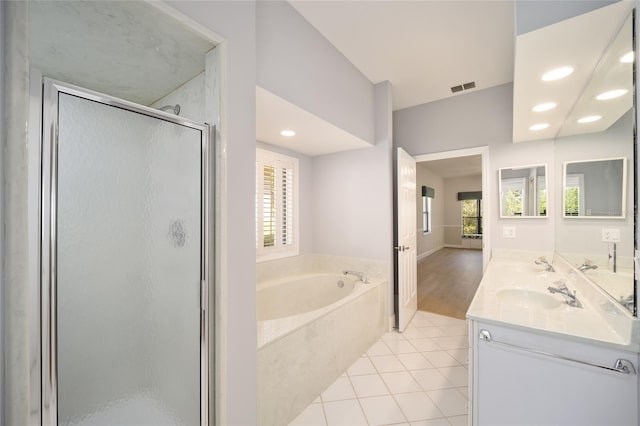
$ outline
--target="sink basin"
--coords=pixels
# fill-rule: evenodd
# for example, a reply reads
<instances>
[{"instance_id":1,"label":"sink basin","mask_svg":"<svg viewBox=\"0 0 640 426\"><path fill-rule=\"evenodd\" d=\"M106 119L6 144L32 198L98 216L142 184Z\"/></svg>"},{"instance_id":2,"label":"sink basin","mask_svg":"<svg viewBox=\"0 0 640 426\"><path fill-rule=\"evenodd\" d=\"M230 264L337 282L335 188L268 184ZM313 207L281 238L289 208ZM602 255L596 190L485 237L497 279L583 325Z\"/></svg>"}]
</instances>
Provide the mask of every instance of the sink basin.
<instances>
[{"instance_id":1,"label":"sink basin","mask_svg":"<svg viewBox=\"0 0 640 426\"><path fill-rule=\"evenodd\" d=\"M553 296L553 295L537 291L514 288L509 288L505 289L502 289L497 292L497 296L501 301L510 305L528 308L548 309L552 309L560 306L563 302L562 300Z\"/></svg>"}]
</instances>

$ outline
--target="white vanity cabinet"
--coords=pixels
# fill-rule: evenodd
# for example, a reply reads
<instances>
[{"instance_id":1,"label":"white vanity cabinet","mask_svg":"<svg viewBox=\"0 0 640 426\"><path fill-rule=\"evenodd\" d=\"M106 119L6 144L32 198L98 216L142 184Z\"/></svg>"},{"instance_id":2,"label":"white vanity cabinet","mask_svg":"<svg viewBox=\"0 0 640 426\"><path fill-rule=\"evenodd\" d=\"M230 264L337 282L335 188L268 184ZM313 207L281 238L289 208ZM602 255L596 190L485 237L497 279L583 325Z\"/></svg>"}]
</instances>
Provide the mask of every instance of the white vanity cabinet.
<instances>
[{"instance_id":1,"label":"white vanity cabinet","mask_svg":"<svg viewBox=\"0 0 640 426\"><path fill-rule=\"evenodd\" d=\"M637 353L583 339L575 339L556 333L539 332L523 327L514 327L497 323L470 320L470 360L471 424L476 426L557 425L596 426L639 425L639 384L637 372L639 357ZM618 359L629 361L632 365L627 367L628 373L610 370L602 367L614 368ZM627 365L622 361L619 366Z\"/></svg>"}]
</instances>

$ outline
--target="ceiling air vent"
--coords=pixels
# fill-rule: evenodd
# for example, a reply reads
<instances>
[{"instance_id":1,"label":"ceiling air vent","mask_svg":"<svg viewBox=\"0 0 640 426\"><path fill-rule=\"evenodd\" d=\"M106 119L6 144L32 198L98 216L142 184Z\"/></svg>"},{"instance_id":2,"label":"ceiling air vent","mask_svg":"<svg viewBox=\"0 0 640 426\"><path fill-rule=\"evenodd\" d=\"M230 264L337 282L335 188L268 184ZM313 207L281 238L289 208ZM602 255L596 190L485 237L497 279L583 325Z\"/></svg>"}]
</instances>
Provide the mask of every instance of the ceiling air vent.
<instances>
[{"instance_id":1,"label":"ceiling air vent","mask_svg":"<svg viewBox=\"0 0 640 426\"><path fill-rule=\"evenodd\" d=\"M452 93L456 93L461 91L466 90L472 89L476 87L476 83L474 82L469 82L460 85L454 86L450 88Z\"/></svg>"}]
</instances>

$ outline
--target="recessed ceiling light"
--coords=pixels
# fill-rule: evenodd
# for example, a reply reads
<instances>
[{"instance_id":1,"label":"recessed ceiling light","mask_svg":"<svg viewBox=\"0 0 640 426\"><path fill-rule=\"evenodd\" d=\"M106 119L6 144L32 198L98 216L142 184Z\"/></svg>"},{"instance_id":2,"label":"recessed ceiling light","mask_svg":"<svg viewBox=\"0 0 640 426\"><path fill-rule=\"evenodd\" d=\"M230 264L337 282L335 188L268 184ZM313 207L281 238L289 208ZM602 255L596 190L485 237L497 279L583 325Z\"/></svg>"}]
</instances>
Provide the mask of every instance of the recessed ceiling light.
<instances>
[{"instance_id":1,"label":"recessed ceiling light","mask_svg":"<svg viewBox=\"0 0 640 426\"><path fill-rule=\"evenodd\" d=\"M551 81L561 79L571 74L574 70L574 68L569 66L565 66L550 71L546 73L542 77L542 81Z\"/></svg>"},{"instance_id":2,"label":"recessed ceiling light","mask_svg":"<svg viewBox=\"0 0 640 426\"><path fill-rule=\"evenodd\" d=\"M621 96L622 96L628 92L627 89L615 89L617 90L613 90L602 93L597 96L596 97L597 100L607 100L617 98Z\"/></svg>"},{"instance_id":3,"label":"recessed ceiling light","mask_svg":"<svg viewBox=\"0 0 640 426\"><path fill-rule=\"evenodd\" d=\"M586 116L581 118L577 120L578 123L582 123L581 124L594 122L599 120L603 117L598 115L597 115L594 115L590 116Z\"/></svg>"},{"instance_id":4,"label":"recessed ceiling light","mask_svg":"<svg viewBox=\"0 0 640 426\"><path fill-rule=\"evenodd\" d=\"M627 53L620 58L620 62L625 63L632 63L634 60L634 53L635 52L631 51Z\"/></svg>"},{"instance_id":5,"label":"recessed ceiling light","mask_svg":"<svg viewBox=\"0 0 640 426\"><path fill-rule=\"evenodd\" d=\"M545 129L549 127L549 124L547 123L537 123L539 124L535 124L529 127L530 130L535 131L541 130Z\"/></svg>"},{"instance_id":6,"label":"recessed ceiling light","mask_svg":"<svg viewBox=\"0 0 640 426\"><path fill-rule=\"evenodd\" d=\"M532 111L537 112L541 112L550 110L556 107L558 105L554 102L545 102L547 103L542 103L537 105L532 108Z\"/></svg>"},{"instance_id":7,"label":"recessed ceiling light","mask_svg":"<svg viewBox=\"0 0 640 426\"><path fill-rule=\"evenodd\" d=\"M295 131L286 129L287 130L283 130L279 133L283 136L287 137L291 137L296 135Z\"/></svg>"}]
</instances>

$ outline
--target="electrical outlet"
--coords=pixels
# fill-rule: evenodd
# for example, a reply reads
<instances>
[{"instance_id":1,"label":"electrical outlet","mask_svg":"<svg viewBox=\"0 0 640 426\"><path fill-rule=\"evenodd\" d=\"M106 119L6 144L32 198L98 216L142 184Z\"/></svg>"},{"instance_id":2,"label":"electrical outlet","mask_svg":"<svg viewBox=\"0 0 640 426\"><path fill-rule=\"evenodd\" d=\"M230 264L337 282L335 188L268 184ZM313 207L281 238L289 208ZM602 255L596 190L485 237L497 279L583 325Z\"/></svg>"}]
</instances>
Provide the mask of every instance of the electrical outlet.
<instances>
[{"instance_id":1,"label":"electrical outlet","mask_svg":"<svg viewBox=\"0 0 640 426\"><path fill-rule=\"evenodd\" d=\"M515 238L516 234L516 232L515 227L511 226L503 226L502 231L503 238Z\"/></svg>"},{"instance_id":2,"label":"electrical outlet","mask_svg":"<svg viewBox=\"0 0 640 426\"><path fill-rule=\"evenodd\" d=\"M620 240L620 231L619 229L607 228L603 228L602 231L602 242L619 242Z\"/></svg>"}]
</instances>

